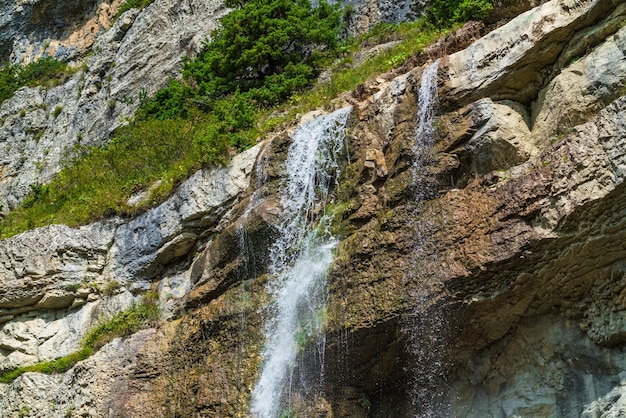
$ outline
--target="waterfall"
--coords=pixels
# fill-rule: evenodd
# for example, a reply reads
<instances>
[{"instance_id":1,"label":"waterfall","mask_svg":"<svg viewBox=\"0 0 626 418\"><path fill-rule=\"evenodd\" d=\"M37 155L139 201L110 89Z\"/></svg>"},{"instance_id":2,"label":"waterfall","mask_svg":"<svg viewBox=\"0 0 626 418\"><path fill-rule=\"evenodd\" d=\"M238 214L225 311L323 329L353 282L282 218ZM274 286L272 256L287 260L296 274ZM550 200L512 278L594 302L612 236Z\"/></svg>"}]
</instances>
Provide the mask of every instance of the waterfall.
<instances>
[{"instance_id":1,"label":"waterfall","mask_svg":"<svg viewBox=\"0 0 626 418\"><path fill-rule=\"evenodd\" d=\"M341 159L345 153L344 141L345 130L351 107L346 107L302 125L294 133L286 162L286 178L281 199L283 209L281 223L278 227L279 236L270 250L270 272L273 278L270 282L269 292L272 297L265 329L266 342L261 354L263 362L260 378L255 387L252 396L251 415L258 418L272 418L290 414L291 388L289 384L298 353L305 345L323 334L326 300L326 273L332 262L336 241L328 231L330 217L326 212L326 205L331 199L331 190L337 181ZM319 343L323 354L323 338Z\"/></svg>"},{"instance_id":2,"label":"waterfall","mask_svg":"<svg viewBox=\"0 0 626 418\"><path fill-rule=\"evenodd\" d=\"M411 392L413 404L418 412L417 417L433 417L446 416L447 410L445 395L440 386L445 379L444 355L445 351L443 335L447 325L442 313L432 306L432 296L436 291L439 284L437 272L424 270L432 261L433 251L427 251L429 240L427 229L434 216L424 213L423 202L430 197L432 191L428 185L426 168L431 156L436 132L434 121L438 101L437 86L438 60L423 70L418 97L418 108L416 120L415 141L413 149L414 159L413 168L413 204L414 218L422 220L414 225L414 240L411 258L412 267L405 278L412 290L409 296L412 300L413 310L404 323L404 330L408 340L408 351L412 358L411 372L413 379Z\"/></svg>"},{"instance_id":3,"label":"waterfall","mask_svg":"<svg viewBox=\"0 0 626 418\"><path fill-rule=\"evenodd\" d=\"M414 161L413 166L413 180L415 188L418 189L417 184L417 178L425 163L434 140L435 132L434 119L435 109L438 101L437 88L437 77L439 65L439 59L426 68L423 72L418 95L418 105L417 126L415 134L415 140L413 148ZM415 196L416 200L422 200L424 197L424 191L420 190L416 190Z\"/></svg>"}]
</instances>

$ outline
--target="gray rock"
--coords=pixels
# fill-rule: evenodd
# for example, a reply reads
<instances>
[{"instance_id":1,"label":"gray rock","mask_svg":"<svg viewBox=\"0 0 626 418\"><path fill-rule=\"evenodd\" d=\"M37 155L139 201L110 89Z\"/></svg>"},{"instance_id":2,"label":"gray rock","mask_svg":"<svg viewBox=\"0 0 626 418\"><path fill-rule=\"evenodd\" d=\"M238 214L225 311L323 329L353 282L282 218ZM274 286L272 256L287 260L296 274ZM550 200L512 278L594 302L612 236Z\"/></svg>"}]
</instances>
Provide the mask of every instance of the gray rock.
<instances>
[{"instance_id":1,"label":"gray rock","mask_svg":"<svg viewBox=\"0 0 626 418\"><path fill-rule=\"evenodd\" d=\"M69 354L79 348L80 340L88 329L103 315L108 315L128 308L137 299L124 288L149 290L153 274L190 251L198 238L192 230L211 230L248 187L253 166L262 143L235 157L227 167L201 170L185 182L174 195L163 204L126 223L117 218L74 229L59 224L26 232L0 242L0 369L8 369ZM189 275L185 273L167 278L161 286L164 308L169 299L181 299L190 286ZM101 297L98 289L105 289L113 283L120 286L119 293L112 297ZM172 301L166 311L176 311L178 302ZM79 310L67 313L66 308Z\"/></svg>"},{"instance_id":2,"label":"gray rock","mask_svg":"<svg viewBox=\"0 0 626 418\"><path fill-rule=\"evenodd\" d=\"M179 74L181 56L198 50L202 42L218 24L218 19L228 11L216 0L207 2L196 0L181 2L170 0L157 0L144 10L128 10L111 28L96 39L91 49L92 54L86 61L86 69L82 69L64 84L46 91L39 88L26 88L0 105L0 183L0 202L4 202L0 208L0 213L5 213L18 205L31 190L30 186L48 182L60 169L74 147L105 144L115 129L129 120L139 106L142 95L150 95L167 84L168 77L175 77Z\"/></svg>"},{"instance_id":3,"label":"gray rock","mask_svg":"<svg viewBox=\"0 0 626 418\"><path fill-rule=\"evenodd\" d=\"M13 320L0 326L0 370L9 370L14 368L39 362L52 360L70 354L78 350L82 339L98 322L130 307L139 300L127 291L114 296L101 298L96 301L84 304L81 309L69 312L65 311L51 311L41 312L36 316L22 315L18 316Z\"/></svg>"},{"instance_id":4,"label":"gray rock","mask_svg":"<svg viewBox=\"0 0 626 418\"><path fill-rule=\"evenodd\" d=\"M609 103L622 94L622 87L626 82L626 28L622 28L599 46L586 55L565 68L541 93L535 106L535 112L533 134L539 141L557 140L571 128L586 121Z\"/></svg>"},{"instance_id":5,"label":"gray rock","mask_svg":"<svg viewBox=\"0 0 626 418\"><path fill-rule=\"evenodd\" d=\"M46 308L53 305L56 307L69 306L73 298L65 298L64 286L101 281L101 273L105 267L107 254L112 243L116 226L114 222L97 223L76 229L60 225L55 225L30 231L8 239L0 241L0 308L19 308L32 306L41 300L48 293L48 301L42 301L41 307ZM52 294L53 289L56 297L52 298ZM64 302L60 304L59 295Z\"/></svg>"},{"instance_id":6,"label":"gray rock","mask_svg":"<svg viewBox=\"0 0 626 418\"><path fill-rule=\"evenodd\" d=\"M530 157L538 152L530 141L530 132L528 126L528 116L522 106L513 102L505 102L495 103L489 99L483 99L474 103L468 107L469 117L472 121L470 129L476 130L466 145L466 150L469 154L471 169L474 174L485 174L493 170L504 170L527 161Z\"/></svg>"},{"instance_id":7,"label":"gray rock","mask_svg":"<svg viewBox=\"0 0 626 418\"><path fill-rule=\"evenodd\" d=\"M523 323L517 332L503 339L469 363L468 368L463 370L461 375L455 377L451 392L452 408L450 416L477 417L540 417L612 417L623 416L615 413L624 410L622 372L626 364L626 357L623 352L611 354L606 350L593 350L578 328L558 318L548 316ZM598 369L606 372L597 373Z\"/></svg>"},{"instance_id":8,"label":"gray rock","mask_svg":"<svg viewBox=\"0 0 626 418\"><path fill-rule=\"evenodd\" d=\"M58 387L62 379L62 375L46 375L38 373L25 373L9 385L0 384L0 415L7 418L30 417L42 418L47 417L56 417L61 415L52 413L55 404L51 396Z\"/></svg>"},{"instance_id":9,"label":"gray rock","mask_svg":"<svg viewBox=\"0 0 626 418\"><path fill-rule=\"evenodd\" d=\"M201 170L196 173L181 186L174 195L163 204L119 227L116 234L115 243L111 251L111 264L107 269L107 274L119 280L132 282L139 285L152 278L161 265L185 254L193 244L191 234L179 235L187 228L196 228L209 229L216 226L216 222L235 202L237 197L248 187L250 175L257 155L261 148L260 144L234 157L229 167L223 168ZM180 242L172 241L180 238Z\"/></svg>"},{"instance_id":10,"label":"gray rock","mask_svg":"<svg viewBox=\"0 0 626 418\"><path fill-rule=\"evenodd\" d=\"M348 22L348 33L351 35L363 34L380 22L384 22L397 23L414 19L423 6L425 2L413 0L402 0L398 1L382 0L368 1L370 0L344 0L342 1L333 1L332 3L338 2L350 10Z\"/></svg>"},{"instance_id":11,"label":"gray rock","mask_svg":"<svg viewBox=\"0 0 626 418\"><path fill-rule=\"evenodd\" d=\"M107 416L108 408L114 406L114 411L118 412L123 409L123 404L117 404L118 390L124 387L124 381L131 376L133 367L142 348L154 334L155 330L147 329L125 339L118 338L106 345L93 356L79 363L66 374L49 376L36 373L27 373L19 377L10 385L0 385L0 415L4 417L12 417L25 416L42 418L46 417L59 418L70 416L93 417ZM19 415L21 410L24 415Z\"/></svg>"},{"instance_id":12,"label":"gray rock","mask_svg":"<svg viewBox=\"0 0 626 418\"><path fill-rule=\"evenodd\" d=\"M462 105L487 96L494 100L512 100L522 103L527 103L534 99L543 87L568 40L577 32L595 25L605 17L610 16L615 6L611 0L563 0L547 2L536 8L523 13L505 25L491 32L465 49L443 59L440 72L446 75L443 88L447 100Z\"/></svg>"},{"instance_id":13,"label":"gray rock","mask_svg":"<svg viewBox=\"0 0 626 418\"><path fill-rule=\"evenodd\" d=\"M59 2L53 2L42 0L29 0L18 2L4 1L0 2L0 61L6 61L10 59L13 63L28 63L45 54L53 56L58 59L75 60L87 53L95 38L104 28L108 26L111 18L116 12L118 3L114 5L107 1L99 0L90 0L86 1L74 0Z\"/></svg>"}]
</instances>

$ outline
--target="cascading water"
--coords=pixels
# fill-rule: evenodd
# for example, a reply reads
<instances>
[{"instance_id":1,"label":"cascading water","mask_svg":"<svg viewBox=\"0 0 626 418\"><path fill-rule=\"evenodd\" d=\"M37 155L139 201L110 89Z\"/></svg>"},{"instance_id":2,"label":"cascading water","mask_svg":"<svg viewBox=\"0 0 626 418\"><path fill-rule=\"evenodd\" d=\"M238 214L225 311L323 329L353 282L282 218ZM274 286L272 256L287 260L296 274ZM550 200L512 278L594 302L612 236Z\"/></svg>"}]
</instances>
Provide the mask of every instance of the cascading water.
<instances>
[{"instance_id":1,"label":"cascading water","mask_svg":"<svg viewBox=\"0 0 626 418\"><path fill-rule=\"evenodd\" d=\"M413 377L412 397L418 417L435 417L446 416L446 408L445 394L440 390L441 382L445 381L443 360L445 350L443 336L446 324L442 313L432 307L430 298L438 287L437 272L425 270L429 257L433 258L432 251L427 251L428 239L425 226L433 217L424 213L423 202L432 194L429 188L425 169L431 156L436 132L434 121L437 102L437 86L438 60L424 70L418 95L418 109L415 134L413 174L414 219L422 219L414 225L414 241L412 255L412 268L405 280L411 281L413 290L410 296L413 301L413 311L405 322L405 332L408 338L408 350L413 359L412 372Z\"/></svg>"},{"instance_id":2,"label":"cascading water","mask_svg":"<svg viewBox=\"0 0 626 418\"><path fill-rule=\"evenodd\" d=\"M437 76L439 64L439 59L426 68L422 75L420 87L418 94L418 105L417 126L415 134L415 141L413 149L414 158L413 169L413 178L414 186L417 181L420 171L424 166L426 158L434 141L435 131L434 121L435 109L438 101L437 88ZM423 191L416 190L415 200L423 200Z\"/></svg>"},{"instance_id":3,"label":"cascading water","mask_svg":"<svg viewBox=\"0 0 626 418\"><path fill-rule=\"evenodd\" d=\"M307 343L323 334L326 300L326 273L332 262L336 241L328 231L330 217L325 212L325 206L331 199L331 191L338 178L340 161L345 152L344 141L346 125L351 109L347 107L316 119L299 127L293 136L286 163L287 176L281 201L283 207L282 222L278 228L279 235L270 252L270 272L274 279L270 281L270 292L272 299L265 331L266 341L262 352L263 364L260 378L252 394L251 415L258 418L274 418L291 411L290 381L298 352ZM319 343L323 353L323 339Z\"/></svg>"}]
</instances>

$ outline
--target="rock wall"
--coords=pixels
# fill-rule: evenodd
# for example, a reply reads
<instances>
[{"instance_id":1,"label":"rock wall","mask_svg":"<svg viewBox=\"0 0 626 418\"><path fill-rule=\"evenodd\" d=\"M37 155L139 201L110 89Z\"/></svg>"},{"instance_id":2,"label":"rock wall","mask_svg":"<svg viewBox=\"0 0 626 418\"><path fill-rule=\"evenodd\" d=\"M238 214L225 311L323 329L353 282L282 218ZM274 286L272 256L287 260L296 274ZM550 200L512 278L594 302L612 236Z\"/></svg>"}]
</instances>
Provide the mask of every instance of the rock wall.
<instances>
[{"instance_id":1,"label":"rock wall","mask_svg":"<svg viewBox=\"0 0 626 418\"><path fill-rule=\"evenodd\" d=\"M100 0L80 1L31 0L18 2L10 1L1 1L0 6L0 62L10 61L15 64L27 63L31 62L43 54L47 54L63 60L73 61L82 57L88 52L96 36L102 31L109 27L111 20L117 12L120 1L104 1Z\"/></svg>"},{"instance_id":2,"label":"rock wall","mask_svg":"<svg viewBox=\"0 0 626 418\"><path fill-rule=\"evenodd\" d=\"M28 63L42 56L50 56L73 63L80 71L60 86L47 90L40 88L23 88L13 97L0 105L0 215L15 208L31 190L30 186L49 182L76 147L105 144L116 128L128 122L138 107L143 94L150 95L166 85L169 77L178 77L182 57L198 51L202 43L219 24L219 19L228 12L219 0L205 1L191 0L180 2L169 0L156 0L143 10L131 9L112 24L112 18L117 12L120 1L63 2L50 0L0 3L0 61L9 58L15 63ZM375 3L355 2L349 33L362 33L381 20L397 22L412 17L412 2L380 2Z\"/></svg>"},{"instance_id":3,"label":"rock wall","mask_svg":"<svg viewBox=\"0 0 626 418\"><path fill-rule=\"evenodd\" d=\"M441 56L437 74L438 101L434 142L425 149L415 150L420 83L426 67L411 64L429 59L426 53L393 72L379 76L333 102L332 108L353 107L348 137L349 152L336 191L334 230L341 239L328 279L327 331L321 366L317 345L303 346L293 377L293 400L301 416L338 417L433 416L476 417L492 416L619 417L625 410L623 377L626 370L626 246L626 183L626 95L626 2L614 0L552 0L524 13L454 54ZM250 395L259 371L268 283L267 257L282 207L277 192L283 185L285 159L294 125L236 157L228 168L197 172L169 201L132 220L113 219L76 229L56 226L30 231L0 243L0 368L6 369L70 352L99 315L127 307L143 289L157 289L164 315L160 326L113 342L60 377L27 373L10 384L0 384L0 416L248 416ZM149 10L129 13L98 41L112 56L130 50L105 40L125 40ZM322 372L324 377L318 390L301 390L312 374ZM31 99L33 108L48 99L53 90ZM112 67L121 80L132 65ZM110 91L124 91L124 83L111 82ZM294 123L302 123L323 113L317 110ZM60 98L76 80L56 89ZM107 283L116 283L111 294L104 294ZM34 90L23 89L17 94L27 98ZM322 370L306 368L313 359Z\"/></svg>"},{"instance_id":4,"label":"rock wall","mask_svg":"<svg viewBox=\"0 0 626 418\"><path fill-rule=\"evenodd\" d=\"M21 88L14 97L0 104L0 214L16 207L31 190L30 186L47 182L59 171L63 163L76 147L104 144L116 128L128 122L139 105L141 94L150 95L167 84L168 78L178 75L181 57L199 48L202 42L216 28L220 17L228 12L219 1L183 1L157 0L144 10L131 9L118 19L110 29L104 32L99 30L88 50L92 53L83 59L84 63L73 77L61 85L47 90L40 88ZM7 29L24 34L18 20L14 26L12 17L8 17ZM79 49L75 39L71 38L67 42ZM11 31L7 36L16 40ZM19 7L11 2L11 7Z\"/></svg>"}]
</instances>

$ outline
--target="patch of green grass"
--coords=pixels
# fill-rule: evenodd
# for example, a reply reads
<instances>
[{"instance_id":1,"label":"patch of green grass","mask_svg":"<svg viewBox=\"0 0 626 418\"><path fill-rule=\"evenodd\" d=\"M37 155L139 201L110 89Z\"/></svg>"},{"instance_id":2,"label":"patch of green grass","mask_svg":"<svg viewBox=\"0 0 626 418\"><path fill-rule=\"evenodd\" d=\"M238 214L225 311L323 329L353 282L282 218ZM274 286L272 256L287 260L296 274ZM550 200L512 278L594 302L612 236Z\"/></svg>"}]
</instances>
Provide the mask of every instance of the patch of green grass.
<instances>
[{"instance_id":1,"label":"patch of green grass","mask_svg":"<svg viewBox=\"0 0 626 418\"><path fill-rule=\"evenodd\" d=\"M71 292L75 292L80 288L80 284L78 283L72 283L64 286L64 290Z\"/></svg>"},{"instance_id":2,"label":"patch of green grass","mask_svg":"<svg viewBox=\"0 0 626 418\"><path fill-rule=\"evenodd\" d=\"M155 1L153 0L125 0L120 6L114 18L116 20L124 13L129 10L134 8L143 9Z\"/></svg>"},{"instance_id":3,"label":"patch of green grass","mask_svg":"<svg viewBox=\"0 0 626 418\"><path fill-rule=\"evenodd\" d=\"M59 105L57 105L53 110L52 114L53 118L57 118L59 116L63 109L63 106Z\"/></svg>"},{"instance_id":4,"label":"patch of green grass","mask_svg":"<svg viewBox=\"0 0 626 418\"><path fill-rule=\"evenodd\" d=\"M64 82L78 70L71 68L65 62L57 60L51 57L44 57L25 66L21 67L9 64L4 64L0 69L0 103L9 98L20 88L26 86L42 86L46 88L51 88Z\"/></svg>"},{"instance_id":5,"label":"patch of green grass","mask_svg":"<svg viewBox=\"0 0 626 418\"><path fill-rule=\"evenodd\" d=\"M25 366L6 372L0 373L0 383L10 383L18 377L27 372L34 372L48 374L63 373L70 369L78 362L84 360L92 355L100 348L117 337L129 336L144 327L153 325L159 318L160 313L155 295L149 294L143 297L142 302L134 305L129 309L119 313L109 319L105 320L88 332L82 342L79 350L66 356L50 361L40 362L30 366Z\"/></svg>"},{"instance_id":6,"label":"patch of green grass","mask_svg":"<svg viewBox=\"0 0 626 418\"><path fill-rule=\"evenodd\" d=\"M132 215L164 200L178 184L196 170L205 165L220 165L227 161L229 156L254 144L258 132L254 125L258 117L258 111L234 96L215 102L213 113L195 112L189 119L161 120L152 119L140 120L118 130L106 148L78 147L71 151L70 160L66 166L52 182L46 185L32 186L32 191L19 208L9 213L0 223L0 237L6 238L29 229L55 223L62 223L72 226L84 224L112 214ZM128 198L133 194L159 181L160 185L152 191L152 196L140 206L131 207L127 205Z\"/></svg>"}]
</instances>

